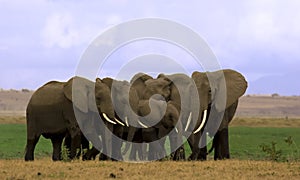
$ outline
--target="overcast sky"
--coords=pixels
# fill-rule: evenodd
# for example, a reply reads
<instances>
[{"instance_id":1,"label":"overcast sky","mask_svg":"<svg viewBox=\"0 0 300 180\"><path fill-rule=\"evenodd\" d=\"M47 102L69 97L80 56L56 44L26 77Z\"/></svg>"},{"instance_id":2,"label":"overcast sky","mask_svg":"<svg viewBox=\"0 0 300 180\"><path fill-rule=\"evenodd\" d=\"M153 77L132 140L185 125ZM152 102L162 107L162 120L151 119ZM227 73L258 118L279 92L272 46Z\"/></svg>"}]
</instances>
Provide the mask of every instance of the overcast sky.
<instances>
[{"instance_id":1,"label":"overcast sky","mask_svg":"<svg viewBox=\"0 0 300 180\"><path fill-rule=\"evenodd\" d=\"M76 0L0 0L0 88L8 89L12 88L17 89L25 88L34 89L51 80L66 80L74 75L81 56L92 40L104 31L117 24L135 19L151 17L168 19L184 25L190 28L200 35L209 45L217 57L222 68L229 68L237 70L244 74L249 84L247 93L252 94L256 93L260 94L275 93L287 95L300 95L299 83L300 51L300 0L260 0L194 1L146 1L112 0L108 1ZM154 52L160 54L166 54L183 63L188 56L179 51L171 51L175 48L161 43L144 41L129 45L110 57L111 61L118 66L129 59L136 56L135 52L141 55ZM111 65L98 75L113 76L117 70ZM164 50L163 46L168 46Z\"/></svg>"}]
</instances>

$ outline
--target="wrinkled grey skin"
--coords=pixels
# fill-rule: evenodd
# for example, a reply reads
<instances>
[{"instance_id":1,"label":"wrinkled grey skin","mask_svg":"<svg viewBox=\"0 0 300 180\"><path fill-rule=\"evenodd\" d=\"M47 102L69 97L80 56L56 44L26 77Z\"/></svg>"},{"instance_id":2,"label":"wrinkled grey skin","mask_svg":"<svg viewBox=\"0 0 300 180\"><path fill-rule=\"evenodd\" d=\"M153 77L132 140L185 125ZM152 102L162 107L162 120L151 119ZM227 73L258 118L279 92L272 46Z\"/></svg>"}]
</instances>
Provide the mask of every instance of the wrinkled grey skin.
<instances>
[{"instance_id":1,"label":"wrinkled grey skin","mask_svg":"<svg viewBox=\"0 0 300 180\"><path fill-rule=\"evenodd\" d=\"M112 156L113 160L122 160L123 158L121 154L122 139L132 142L136 130L135 125L137 128L137 119L138 103L138 99L137 92L132 88L130 92L130 86L129 82L125 81L121 81L115 80L111 78L105 78L101 81L105 84L110 88L112 101L114 106L115 116L123 125L115 124L111 130L116 137L112 137ZM93 159L99 152L94 148L87 153L86 159ZM131 104L129 101L130 98Z\"/></svg>"},{"instance_id":2,"label":"wrinkled grey skin","mask_svg":"<svg viewBox=\"0 0 300 180\"><path fill-rule=\"evenodd\" d=\"M61 160L61 147L63 139L67 133L68 133L71 138L71 159L76 155L76 149L80 146L81 140L81 131L79 127L86 127L87 135L91 129L93 122L89 121L100 112L106 113L109 118L114 119L114 113L111 100L107 98L109 94L109 88L104 84L99 82L95 83L83 78L75 77L66 82L62 82L52 81L47 83L38 89L32 96L29 102L26 110L27 128L27 139L25 159L27 161L34 160L34 150L40 136L42 135L46 138L51 139L53 150L52 160ZM75 79L77 85L75 89L78 100L73 103L72 98L72 84ZM77 123L76 117L80 117L85 123L81 125ZM75 118L73 107L74 107L77 113ZM95 96L96 98L96 105L95 102Z\"/></svg>"},{"instance_id":3,"label":"wrinkled grey skin","mask_svg":"<svg viewBox=\"0 0 300 180\"><path fill-rule=\"evenodd\" d=\"M189 144L194 143L189 138L191 133L196 125L196 121L191 121L188 126L188 119L190 115L193 120L198 119L198 113L199 109L198 109L200 105L197 96L197 89L195 84L193 80L188 76L184 74L179 73L177 74L168 75L162 74L158 75L157 80L163 79L170 82L170 92L169 101L172 101L180 114L180 123L177 124L181 126L178 130L179 130L177 134L173 134L173 138L177 136L178 143L183 144L182 136L185 136L188 140ZM185 159L184 149L183 145L175 152L174 159L177 160ZM186 132L185 127L189 126Z\"/></svg>"},{"instance_id":4,"label":"wrinkled grey skin","mask_svg":"<svg viewBox=\"0 0 300 180\"><path fill-rule=\"evenodd\" d=\"M234 115L238 104L238 100L245 92L247 88L247 82L242 74L236 71L228 69L212 72L207 72L205 73L196 71L192 74L192 78L197 86L199 99L201 103L200 104L199 118L197 124L201 123L201 117L200 113L202 114L204 110L210 110L209 116L211 117L207 117L209 121L207 124L206 128L198 133L192 135L191 139L193 140L192 147L193 145L193 151L190 157L191 160L197 160L195 159L206 160L206 136L201 136L202 133L205 134L207 133L212 134L216 132L213 143L213 147L215 150L214 159L221 159L230 158L229 148L228 131L228 126ZM222 118L220 125L215 119ZM203 146L202 150L198 148ZM223 118L221 116L224 114Z\"/></svg>"},{"instance_id":5,"label":"wrinkled grey skin","mask_svg":"<svg viewBox=\"0 0 300 180\"><path fill-rule=\"evenodd\" d=\"M155 160L160 158L165 157L166 153L164 147L166 137L175 126L179 118L179 114L173 103L171 102L165 103L164 101L152 99L150 100L141 100L139 103L139 109L138 114L143 117L144 116L149 115L150 111L153 111L149 117L143 118L143 122L148 128L139 129L136 131L137 135L134 140L136 142L141 143L145 142L150 144L149 149L148 160ZM136 160L136 152L131 150L130 160ZM160 120L158 123L152 126L150 125L153 120ZM149 104L151 104L151 110L150 109ZM160 142L156 140L162 139ZM127 149L126 148L125 153ZM146 159L141 159L144 160Z\"/></svg>"},{"instance_id":6,"label":"wrinkled grey skin","mask_svg":"<svg viewBox=\"0 0 300 180\"><path fill-rule=\"evenodd\" d=\"M152 102L152 108L153 112L150 114L153 116L149 117L141 123L147 125L147 121L151 122L156 119L162 118L160 122L154 126L148 128L136 129L136 134L140 134L137 136L140 138L134 138L134 142L152 142L163 137L171 131L175 126L179 118L178 110L173 102L168 103L161 101L168 99L170 95L170 91L169 86L170 82L162 79L157 80L145 74L139 73L134 76L131 81L131 88L135 89L138 95L139 102L138 115L142 117L149 115L150 111L150 105ZM164 146L163 144L156 144L152 143L150 147L151 152L155 151L156 152L165 153ZM136 160L136 150L143 148L140 144L132 147L132 151L130 155L130 160ZM163 154L148 154L148 160L156 159L163 156ZM178 143L177 139L171 143ZM144 157L138 156L143 160L144 160ZM174 148L177 145L171 144ZM162 111L166 108L166 112ZM177 127L181 129L181 126ZM125 151L129 148L127 147ZM143 152L139 154L144 154ZM138 120L141 121L141 119Z\"/></svg>"}]
</instances>

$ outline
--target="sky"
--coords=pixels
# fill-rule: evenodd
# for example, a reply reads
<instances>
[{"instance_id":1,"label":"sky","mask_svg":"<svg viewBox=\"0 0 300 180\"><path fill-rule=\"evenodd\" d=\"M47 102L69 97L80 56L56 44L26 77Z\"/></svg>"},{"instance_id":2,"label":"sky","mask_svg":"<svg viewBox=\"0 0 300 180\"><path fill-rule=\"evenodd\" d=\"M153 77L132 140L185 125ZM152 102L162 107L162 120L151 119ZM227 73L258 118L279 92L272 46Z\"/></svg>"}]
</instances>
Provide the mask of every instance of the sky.
<instances>
[{"instance_id":1,"label":"sky","mask_svg":"<svg viewBox=\"0 0 300 180\"><path fill-rule=\"evenodd\" d=\"M34 90L51 80L65 81L74 76L83 54L93 40L107 30L121 23L144 18L160 18L174 21L191 29L204 39L216 56L221 68L230 68L238 71L246 77L248 84L247 94L268 94L277 93L283 95L300 95L299 71L300 63L300 0L237 0L219 1L213 0L209 1L195 0L188 1L170 0L161 1L157 0L150 1L128 0L105 0L101 1L91 0L0 0L0 88L7 89L20 89L25 88ZM189 54L177 47L164 42L152 40L145 40L137 42L132 42L115 51L107 60L108 64L103 67L98 73L99 77L109 76L114 77L118 74L118 68L138 57L149 54L161 54L176 60L180 64L185 66L190 76L195 67ZM157 67L164 67L163 63Z\"/></svg>"}]
</instances>

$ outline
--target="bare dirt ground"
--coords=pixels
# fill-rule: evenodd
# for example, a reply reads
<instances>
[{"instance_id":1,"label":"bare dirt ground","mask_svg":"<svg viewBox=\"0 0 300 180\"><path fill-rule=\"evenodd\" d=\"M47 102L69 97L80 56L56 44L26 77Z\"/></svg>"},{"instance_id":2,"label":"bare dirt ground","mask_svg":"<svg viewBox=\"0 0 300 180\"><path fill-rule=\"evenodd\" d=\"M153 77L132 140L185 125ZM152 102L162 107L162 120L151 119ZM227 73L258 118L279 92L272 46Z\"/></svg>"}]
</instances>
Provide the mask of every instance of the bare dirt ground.
<instances>
[{"instance_id":1,"label":"bare dirt ground","mask_svg":"<svg viewBox=\"0 0 300 180\"><path fill-rule=\"evenodd\" d=\"M300 118L300 96L273 96L275 97L269 96L254 96L249 95L241 97L239 103L238 108L236 113L236 117L248 117L271 118L282 118L286 119L293 118Z\"/></svg>"},{"instance_id":2,"label":"bare dirt ground","mask_svg":"<svg viewBox=\"0 0 300 180\"><path fill-rule=\"evenodd\" d=\"M22 160L0 160L0 179L115 179L173 179L226 179L300 179L300 163L283 163L264 161L231 160L217 161L193 162L172 162L166 161L162 162L140 163L111 162L95 161L84 162L80 161L68 162L52 162L49 158L32 162L25 162Z\"/></svg>"}]
</instances>

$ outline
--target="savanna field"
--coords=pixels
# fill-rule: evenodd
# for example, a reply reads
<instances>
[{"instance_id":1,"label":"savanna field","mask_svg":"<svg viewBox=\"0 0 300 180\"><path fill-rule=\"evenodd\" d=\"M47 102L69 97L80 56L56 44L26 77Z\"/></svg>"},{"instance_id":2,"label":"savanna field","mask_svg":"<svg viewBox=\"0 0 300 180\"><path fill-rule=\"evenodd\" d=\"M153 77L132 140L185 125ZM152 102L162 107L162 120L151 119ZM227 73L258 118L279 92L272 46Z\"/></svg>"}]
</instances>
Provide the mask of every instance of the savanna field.
<instances>
[{"instance_id":1,"label":"savanna field","mask_svg":"<svg viewBox=\"0 0 300 180\"><path fill-rule=\"evenodd\" d=\"M33 92L24 91L0 91L0 179L115 179L224 179L300 179L300 97L262 96L246 96L242 97L235 117L229 128L231 160L213 161L213 152L208 156L208 160L203 162L195 161L190 162L186 161L175 162L166 160L147 163L135 163L103 161L86 161L76 160L72 161L52 162L51 158L52 150L50 141L42 137L37 145L35 153L36 158L34 162L25 162L24 157L26 138L26 124L24 113L27 102ZM188 146L186 146L186 157L190 152Z\"/></svg>"}]
</instances>

